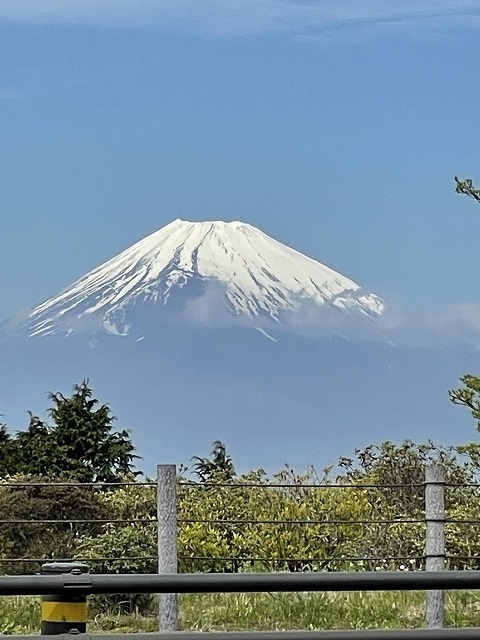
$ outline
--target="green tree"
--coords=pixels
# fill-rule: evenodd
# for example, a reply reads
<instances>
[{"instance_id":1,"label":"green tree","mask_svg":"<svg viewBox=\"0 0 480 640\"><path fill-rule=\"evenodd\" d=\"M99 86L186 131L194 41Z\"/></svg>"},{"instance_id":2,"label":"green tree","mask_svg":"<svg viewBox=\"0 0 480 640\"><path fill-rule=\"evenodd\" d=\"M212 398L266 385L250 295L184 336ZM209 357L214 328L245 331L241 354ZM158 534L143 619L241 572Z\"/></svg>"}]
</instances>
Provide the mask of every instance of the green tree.
<instances>
[{"instance_id":1,"label":"green tree","mask_svg":"<svg viewBox=\"0 0 480 640\"><path fill-rule=\"evenodd\" d=\"M14 473L18 470L20 462L20 454L18 444L15 438L13 438L9 432L7 426L1 423L0 428L0 478L4 477L9 474Z\"/></svg>"},{"instance_id":2,"label":"green tree","mask_svg":"<svg viewBox=\"0 0 480 640\"><path fill-rule=\"evenodd\" d=\"M191 457L195 462L193 466L193 472L201 482L222 481L229 481L235 478L236 474L233 462L231 457L227 452L225 444L218 440L213 443L210 457L203 458L196 456Z\"/></svg>"},{"instance_id":3,"label":"green tree","mask_svg":"<svg viewBox=\"0 0 480 640\"><path fill-rule=\"evenodd\" d=\"M462 386L456 389L449 390L449 396L451 403L466 407L476 422L477 431L480 432L480 378L471 374L466 374L460 378ZM480 444L475 442L462 445L458 445L455 449L460 453L467 456L473 469L474 473L478 474L480 470Z\"/></svg>"},{"instance_id":4,"label":"green tree","mask_svg":"<svg viewBox=\"0 0 480 640\"><path fill-rule=\"evenodd\" d=\"M338 479L342 482L373 485L383 496L387 505L399 515L414 517L423 512L424 506L424 494L423 485L425 478L425 465L437 462L445 466L447 483L469 483L474 476L476 465L470 458L458 459L458 447L444 447L436 445L432 442L418 444L406 439L400 445L387 441L377 444L372 444L362 449L356 449L354 458L340 457L339 466L343 473Z\"/></svg>"},{"instance_id":5,"label":"green tree","mask_svg":"<svg viewBox=\"0 0 480 640\"><path fill-rule=\"evenodd\" d=\"M26 431L18 432L13 441L8 439L8 434L0 432L0 444L17 451L17 468L7 471L44 476L66 475L80 482L117 482L122 476L134 474L134 462L138 457L127 430L113 431L114 418L107 404L99 404L86 380L79 385L74 385L71 397L66 397L60 393L49 393L49 399L54 403L48 412L54 423L52 427L31 413L29 426Z\"/></svg>"},{"instance_id":6,"label":"green tree","mask_svg":"<svg viewBox=\"0 0 480 640\"><path fill-rule=\"evenodd\" d=\"M466 374L460 378L460 380L463 386L449 391L449 396L452 403L464 406L468 408L472 416L477 422L477 431L480 431L480 378L471 374Z\"/></svg>"}]
</instances>

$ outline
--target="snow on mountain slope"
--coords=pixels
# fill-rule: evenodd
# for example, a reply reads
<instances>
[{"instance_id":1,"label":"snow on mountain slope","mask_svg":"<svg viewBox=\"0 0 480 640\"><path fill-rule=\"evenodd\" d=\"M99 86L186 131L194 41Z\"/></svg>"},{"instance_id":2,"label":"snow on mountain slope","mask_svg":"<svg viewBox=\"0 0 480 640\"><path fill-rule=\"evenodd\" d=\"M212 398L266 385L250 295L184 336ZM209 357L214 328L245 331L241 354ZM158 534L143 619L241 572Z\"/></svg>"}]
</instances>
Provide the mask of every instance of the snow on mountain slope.
<instances>
[{"instance_id":1,"label":"snow on mountain slope","mask_svg":"<svg viewBox=\"0 0 480 640\"><path fill-rule=\"evenodd\" d=\"M48 335L59 331L66 334L103 329L115 334L128 335L144 306L150 315L168 307L173 299L193 299L201 297L210 283L220 288L224 309L238 317L251 321L263 317L280 324L284 313L297 312L307 300L319 308L327 306L339 310L351 310L375 317L383 314L384 304L377 295L364 293L356 283L314 260L278 242L251 225L239 222L188 222L177 219L85 275L62 292L39 305L30 313L25 328L29 335Z\"/></svg>"}]
</instances>

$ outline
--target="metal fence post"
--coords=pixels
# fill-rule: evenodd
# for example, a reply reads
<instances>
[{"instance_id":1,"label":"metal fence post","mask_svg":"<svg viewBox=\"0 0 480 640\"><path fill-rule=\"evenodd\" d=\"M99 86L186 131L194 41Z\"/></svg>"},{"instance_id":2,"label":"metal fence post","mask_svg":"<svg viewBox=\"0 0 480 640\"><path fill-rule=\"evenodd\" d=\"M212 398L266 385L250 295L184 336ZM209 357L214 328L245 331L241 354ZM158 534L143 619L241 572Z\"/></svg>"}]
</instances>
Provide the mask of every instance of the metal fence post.
<instances>
[{"instance_id":1,"label":"metal fence post","mask_svg":"<svg viewBox=\"0 0 480 640\"><path fill-rule=\"evenodd\" d=\"M444 530L445 516L445 470L441 464L427 465L425 471L425 514L426 528L425 551L425 571L445 571L445 534ZM425 619L428 627L437 629L444 627L444 612L445 596L444 591L436 590L427 590L426 597Z\"/></svg>"},{"instance_id":2,"label":"metal fence post","mask_svg":"<svg viewBox=\"0 0 480 640\"><path fill-rule=\"evenodd\" d=\"M54 635L74 633L86 634L87 614L87 599L85 595L76 595L66 592L61 595L43 595L41 599L41 635ZM85 573L89 573L89 566L83 563L73 562L51 562L41 565L41 575L49 575L69 574L80 576Z\"/></svg>"},{"instance_id":3,"label":"metal fence post","mask_svg":"<svg viewBox=\"0 0 480 640\"><path fill-rule=\"evenodd\" d=\"M176 502L176 490L177 474L176 465L157 465L157 507L158 529L158 574L177 573L177 525ZM178 594L169 594L159 594L159 632L178 631Z\"/></svg>"}]
</instances>

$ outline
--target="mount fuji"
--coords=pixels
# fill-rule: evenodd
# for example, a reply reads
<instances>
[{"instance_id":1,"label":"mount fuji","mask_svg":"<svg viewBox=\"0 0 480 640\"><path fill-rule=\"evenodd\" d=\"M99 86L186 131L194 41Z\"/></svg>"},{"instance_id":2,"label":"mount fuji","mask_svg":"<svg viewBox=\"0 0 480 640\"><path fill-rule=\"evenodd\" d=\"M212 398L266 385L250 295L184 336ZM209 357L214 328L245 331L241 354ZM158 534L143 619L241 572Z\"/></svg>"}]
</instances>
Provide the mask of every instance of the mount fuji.
<instances>
[{"instance_id":1,"label":"mount fuji","mask_svg":"<svg viewBox=\"0 0 480 640\"><path fill-rule=\"evenodd\" d=\"M24 428L28 409L42 416L48 391L67 393L86 377L100 402L108 402L123 427L130 427L145 472L153 474L156 462L188 462L191 456L207 454L214 439L225 441L240 471L261 467L274 471L287 462L299 469L333 463L341 455L350 455L353 449L376 441L409 439L457 442L471 438L472 425L448 400L447 390L454 387L463 373L477 370L477 353L465 348L396 346L383 336L385 305L380 296L362 289L356 282L282 244L252 226L239 222L190 222L176 220L91 271L26 314L5 321L0 329L0 414L11 429Z\"/></svg>"},{"instance_id":2,"label":"mount fuji","mask_svg":"<svg viewBox=\"0 0 480 640\"><path fill-rule=\"evenodd\" d=\"M30 337L100 331L123 336L138 335L168 316L180 316L193 322L206 324L233 321L247 326L284 325L289 316L298 316L308 304L314 314L330 311L374 318L380 317L384 310L384 303L377 295L362 291L358 284L318 262L278 242L251 225L239 222L191 222L175 220L85 275L57 295L35 307L21 327Z\"/></svg>"}]
</instances>

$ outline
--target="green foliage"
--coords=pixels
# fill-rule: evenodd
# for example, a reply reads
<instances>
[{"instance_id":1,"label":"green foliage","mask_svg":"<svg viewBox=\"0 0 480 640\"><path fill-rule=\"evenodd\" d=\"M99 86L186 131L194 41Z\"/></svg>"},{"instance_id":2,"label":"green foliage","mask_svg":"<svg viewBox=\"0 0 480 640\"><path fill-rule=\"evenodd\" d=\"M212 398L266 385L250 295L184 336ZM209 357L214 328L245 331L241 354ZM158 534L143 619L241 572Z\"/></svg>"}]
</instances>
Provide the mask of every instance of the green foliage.
<instances>
[{"instance_id":1,"label":"green foliage","mask_svg":"<svg viewBox=\"0 0 480 640\"><path fill-rule=\"evenodd\" d=\"M2 424L0 427L0 477L2 477L17 472L20 464L21 453L17 442L9 433L6 425Z\"/></svg>"},{"instance_id":2,"label":"green foliage","mask_svg":"<svg viewBox=\"0 0 480 640\"><path fill-rule=\"evenodd\" d=\"M288 467L271 478L261 471L240 476L232 486L184 484L179 492L177 508L181 522L179 533L179 553L183 560L180 567L184 570L221 571L286 569L292 571L324 568L332 564L331 558L340 558L349 554L362 535L362 526L349 524L351 520L367 518L370 508L363 492L347 488L341 491L314 487L327 479L319 479L313 469L304 474L296 474ZM346 524L329 525L329 521L345 521ZM280 486L268 486L272 481ZM251 487L252 482L260 486Z\"/></svg>"},{"instance_id":3,"label":"green foliage","mask_svg":"<svg viewBox=\"0 0 480 640\"><path fill-rule=\"evenodd\" d=\"M72 522L72 520L83 520L87 521L109 519L112 514L100 491L92 487L62 486L39 486L33 483L45 483L46 477L19 476L7 477L0 485L0 558L4 562L0 566L1 573L34 573L38 571L38 564L30 562L18 563L9 563L4 561L11 558L39 559L70 558L75 554L77 542L87 530L93 535L98 534L102 531L102 525L85 522ZM45 523L46 519L61 521L56 523ZM17 487L6 483L19 483Z\"/></svg>"},{"instance_id":4,"label":"green foliage","mask_svg":"<svg viewBox=\"0 0 480 640\"><path fill-rule=\"evenodd\" d=\"M480 190L474 187L472 179L468 178L462 181L455 175L456 192L462 194L466 195L479 202L480 202Z\"/></svg>"},{"instance_id":5,"label":"green foliage","mask_svg":"<svg viewBox=\"0 0 480 640\"><path fill-rule=\"evenodd\" d=\"M108 523L103 525L100 536L93 532L82 536L77 547L77 556L84 558L103 558L100 566L101 570L113 573L155 573L157 569L157 555L156 492L154 487L129 485L102 494L101 498L106 508L112 514L112 518L127 521L123 523ZM140 520L148 522L134 522Z\"/></svg>"},{"instance_id":6,"label":"green foliage","mask_svg":"<svg viewBox=\"0 0 480 640\"><path fill-rule=\"evenodd\" d=\"M13 597L4 598L0 599L0 634L7 635L13 635L39 633L40 625L40 602L38 598L13 596Z\"/></svg>"},{"instance_id":7,"label":"green foliage","mask_svg":"<svg viewBox=\"0 0 480 640\"><path fill-rule=\"evenodd\" d=\"M477 462L480 455L480 445L472 443L468 451L463 447L457 446L441 447L432 442L417 444L407 439L398 445L388 441L376 445L370 445L364 448L355 450L355 459L342 457L339 462L339 466L344 474L337 479L341 482L372 484L381 495L392 511L405 516L416 517L424 511L424 493L423 486L425 475L425 465L437 462L444 465L446 484L459 484L472 482L479 468Z\"/></svg>"},{"instance_id":8,"label":"green foliage","mask_svg":"<svg viewBox=\"0 0 480 640\"><path fill-rule=\"evenodd\" d=\"M181 477L177 489L179 571L338 570L415 569L423 567L424 543L424 505L423 488L425 465L440 460L446 467L447 482L455 484L474 482L478 464L466 453L459 454L455 448L436 447L433 443L419 444L406 441L398 445L387 442L356 451L355 458L340 460L338 476L333 479L329 469L320 477L313 468L300 475L288 467L271 476L260 470L237 476L230 483L223 480L197 482ZM101 570L155 572L157 544L155 490L140 485L120 488L101 497L117 519L147 521L105 525L100 534L82 536L77 549L79 557L107 557ZM455 566L462 567L469 565L459 557L480 555L480 548L470 524L451 522L446 529L447 555L458 557ZM446 505L448 515L451 520L475 519L480 505L477 487L456 487L447 490ZM333 484L346 485L338 489Z\"/></svg>"},{"instance_id":9,"label":"green foliage","mask_svg":"<svg viewBox=\"0 0 480 640\"><path fill-rule=\"evenodd\" d=\"M447 487L445 501L447 517L452 520L477 520L480 505L477 486L455 486L476 483L479 469L480 446L477 442L462 446L440 447L432 443L416 444L407 440L398 445L388 442L377 445L370 445L362 450L356 450L356 459L342 458L339 465L344 473L338 480L373 485L369 492L371 505L377 504L375 512L390 520L415 519L421 522L403 523L372 527L366 538L369 544L374 540L374 546L369 548L378 556L390 556L421 557L424 553L424 529L422 521L424 517L424 487L425 465L440 462L444 467ZM446 527L446 543L447 555L456 557L450 561L451 568L463 568L472 565L472 559L480 553L480 545L473 533L472 525L464 523L448 523ZM419 563L412 563L412 569ZM366 545L363 550L369 551Z\"/></svg>"},{"instance_id":10,"label":"green foliage","mask_svg":"<svg viewBox=\"0 0 480 640\"><path fill-rule=\"evenodd\" d=\"M99 406L87 381L83 381L80 385L74 385L71 397L66 397L60 393L49 393L49 399L54 403L48 412L53 420L52 427L30 412L30 422L27 430L17 432L16 437L11 436L4 425L0 426L0 477L17 474L53 477L63 475L80 482L117 482L124 474L133 474L133 463L138 457L127 430L113 431L114 419L107 404Z\"/></svg>"},{"instance_id":11,"label":"green foliage","mask_svg":"<svg viewBox=\"0 0 480 640\"><path fill-rule=\"evenodd\" d=\"M424 463L439 452L433 445L415 445L407 441L399 446L387 443L357 453L361 464L357 468L352 460L342 459L340 469L344 474L335 480L347 485L342 489L334 488L328 471L320 478L312 468L305 474L296 474L288 467L271 477L261 470L235 477L235 483L181 481L177 489L179 571L315 570L397 568L402 560L387 560L396 556L407 558L423 556L423 495ZM103 566L108 571L156 571L156 524L130 522L123 525L109 524L104 526L100 535L84 535L77 549L80 556L113 558ZM154 520L156 515L155 494L150 487L132 486L121 488L102 497L118 519ZM445 456L451 466L451 478L465 479L469 476L457 466L454 457ZM466 494L459 494L455 499L456 509L468 503ZM400 482L406 485L397 489L383 486ZM417 481L419 486L410 487L410 483ZM405 518L419 521L404 523Z\"/></svg>"},{"instance_id":12,"label":"green foliage","mask_svg":"<svg viewBox=\"0 0 480 640\"><path fill-rule=\"evenodd\" d=\"M469 410L472 416L477 422L477 431L480 431L480 378L471 374L467 374L459 378L463 386L449 391L449 396L452 403L467 407Z\"/></svg>"},{"instance_id":13,"label":"green foliage","mask_svg":"<svg viewBox=\"0 0 480 640\"><path fill-rule=\"evenodd\" d=\"M0 426L0 529L0 571L14 573L30 573L38 571L38 563L5 563L10 558L29 559L70 558L76 554L77 544L87 532L93 537L104 532L101 523L84 522L110 519L113 512L101 489L93 487L55 486L59 482L119 482L127 473L130 479L134 478L132 463L137 457L127 431L113 431L113 417L107 404L99 406L87 382L75 386L70 398L58 393L50 393L49 397L53 404L49 411L54 426L50 426L31 413L29 428L11 437L4 425ZM53 483L48 486L38 486L48 482ZM44 522L55 519L60 522Z\"/></svg>"},{"instance_id":14,"label":"green foliage","mask_svg":"<svg viewBox=\"0 0 480 640\"><path fill-rule=\"evenodd\" d=\"M201 482L227 482L232 480L236 475L235 470L231 456L227 452L225 444L220 441L215 441L212 446L210 457L206 457L202 458L197 456L191 458L196 462L193 466L193 472Z\"/></svg>"},{"instance_id":15,"label":"green foliage","mask_svg":"<svg viewBox=\"0 0 480 640\"><path fill-rule=\"evenodd\" d=\"M156 495L155 487L127 485L102 494L102 500L114 519L119 519L128 521L120 524L111 522L104 525L101 534L92 531L80 537L76 550L76 556L88 560L102 557L102 561L92 564L97 572L120 573L156 573L158 568L157 551ZM148 609L153 597L149 594L116 594L111 596L96 596L94 600L96 611L104 612L113 610L116 614ZM146 520L147 522L135 522L135 520Z\"/></svg>"},{"instance_id":16,"label":"green foliage","mask_svg":"<svg viewBox=\"0 0 480 640\"><path fill-rule=\"evenodd\" d=\"M54 403L49 412L55 425L51 428L32 414L28 431L18 433L16 441L21 453L21 465L19 471L27 474L46 475L67 474L81 482L115 482L123 475L133 472L132 462L138 457L134 453L134 447L126 430L112 432L114 418L106 404L97 407L99 401L95 398L86 380L79 385L74 386L72 396L68 398L59 393L49 393L49 399Z\"/></svg>"},{"instance_id":17,"label":"green foliage","mask_svg":"<svg viewBox=\"0 0 480 640\"><path fill-rule=\"evenodd\" d=\"M452 403L466 407L476 422L477 431L480 432L480 378L471 374L466 374L459 379L463 386L449 391L449 396ZM455 451L464 456L467 461L466 465L473 475L480 473L480 444L476 442L472 442L455 446Z\"/></svg>"}]
</instances>

